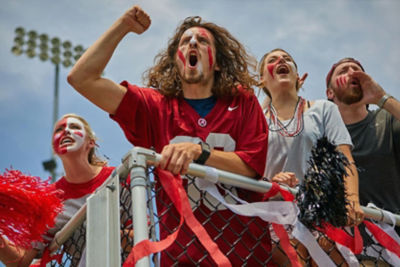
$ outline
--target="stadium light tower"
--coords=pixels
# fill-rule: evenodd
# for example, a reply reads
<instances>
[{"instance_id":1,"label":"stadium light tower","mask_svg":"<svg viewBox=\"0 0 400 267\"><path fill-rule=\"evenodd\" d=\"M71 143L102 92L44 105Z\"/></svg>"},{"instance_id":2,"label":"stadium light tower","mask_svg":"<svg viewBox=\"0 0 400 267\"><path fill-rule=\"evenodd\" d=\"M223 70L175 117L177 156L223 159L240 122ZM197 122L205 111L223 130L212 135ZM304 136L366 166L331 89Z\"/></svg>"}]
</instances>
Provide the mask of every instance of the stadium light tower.
<instances>
[{"instance_id":1,"label":"stadium light tower","mask_svg":"<svg viewBox=\"0 0 400 267\"><path fill-rule=\"evenodd\" d=\"M27 32L24 28L18 26L15 30L14 46L10 49L13 54L18 56L24 53L30 58L40 57L38 58L43 62L49 60L55 67L54 95L53 114L52 126L58 120L59 88L59 72L60 64L66 68L72 66L79 58L83 54L84 50L83 45L77 45L73 47L70 41L66 41L62 42L58 37L49 38L47 34L39 34L35 31L32 30ZM52 151L50 160L43 161L42 163L45 170L51 173L52 178L52 182L54 182L56 178L56 159Z\"/></svg>"}]
</instances>

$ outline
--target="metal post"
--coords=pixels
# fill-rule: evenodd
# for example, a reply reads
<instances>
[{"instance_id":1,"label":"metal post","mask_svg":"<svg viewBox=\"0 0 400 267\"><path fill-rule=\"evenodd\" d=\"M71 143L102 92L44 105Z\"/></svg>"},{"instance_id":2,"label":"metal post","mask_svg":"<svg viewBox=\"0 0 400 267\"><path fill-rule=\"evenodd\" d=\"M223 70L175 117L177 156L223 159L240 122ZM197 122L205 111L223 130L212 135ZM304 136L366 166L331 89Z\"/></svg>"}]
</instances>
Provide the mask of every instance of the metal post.
<instances>
[{"instance_id":1,"label":"metal post","mask_svg":"<svg viewBox=\"0 0 400 267\"><path fill-rule=\"evenodd\" d=\"M53 114L53 121L52 126L53 128L58 118L59 95L59 64L55 64L55 75L54 94ZM52 168L48 171L51 173L52 178L52 182L53 184L56 180L56 164L55 164L54 164L54 168ZM56 158L55 157L53 152L51 152L51 161L54 161L52 162L56 163Z\"/></svg>"},{"instance_id":2,"label":"metal post","mask_svg":"<svg viewBox=\"0 0 400 267\"><path fill-rule=\"evenodd\" d=\"M129 159L129 166L133 166L130 173L131 181L132 205L133 226L134 232L134 244L136 244L143 240L149 239L149 235L147 215L147 203L146 182L147 178L146 173L146 157L143 155L132 153ZM147 267L150 266L150 261L149 257L144 257L137 262L136 266L140 267L145 266Z\"/></svg>"}]
</instances>

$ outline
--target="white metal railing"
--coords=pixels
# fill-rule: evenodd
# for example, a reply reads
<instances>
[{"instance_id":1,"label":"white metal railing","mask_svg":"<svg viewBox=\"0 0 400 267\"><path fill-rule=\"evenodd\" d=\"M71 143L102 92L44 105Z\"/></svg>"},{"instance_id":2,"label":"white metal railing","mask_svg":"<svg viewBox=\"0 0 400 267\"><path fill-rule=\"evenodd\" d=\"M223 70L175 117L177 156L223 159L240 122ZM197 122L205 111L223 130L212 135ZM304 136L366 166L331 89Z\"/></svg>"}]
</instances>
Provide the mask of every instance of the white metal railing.
<instances>
[{"instance_id":1,"label":"white metal railing","mask_svg":"<svg viewBox=\"0 0 400 267\"><path fill-rule=\"evenodd\" d=\"M69 237L74 231L78 227L84 222L88 213L87 228L96 228L97 234L93 234L93 231L87 231L87 251L86 260L87 266L100 266L96 264L100 262L102 266L120 266L119 246L117 246L118 250L112 249L110 243L113 239L112 245L116 245L116 238L119 238L119 223L109 218L100 224L99 220L104 220L105 216L118 217L119 215L118 211L111 211L116 208L115 203L119 203L117 198L118 192L115 188L119 186L119 177L125 177L130 173L131 180L132 200L133 227L134 231L134 244L149 238L147 210L147 203L146 205L147 194L146 190L147 182L146 170L148 166L158 162L162 156L151 150L139 147L136 147L131 150L123 157L122 162L113 172L104 184L96 190L95 194L88 199L88 203L95 201L101 201L102 205L94 204L84 205L68 223L56 235L50 246L50 250L53 251L60 247ZM271 188L272 184L265 181L259 181L240 175L221 170L215 169L215 177L218 182L261 193L267 192ZM366 207L362 207L366 217L376 221L380 221L392 224L391 219L384 215L384 210ZM207 178L208 167L192 163L188 167L188 174L200 178ZM150 266L150 259L147 257L140 260L136 266ZM290 191L293 195L297 193L295 189L284 186L280 188ZM400 215L393 215L396 225L400 225ZM117 230L113 232L108 229L112 226ZM111 255L112 251L118 255L118 257ZM101 233L102 238L97 237ZM89 247L97 247L93 250ZM87 210L94 208L94 211Z\"/></svg>"}]
</instances>

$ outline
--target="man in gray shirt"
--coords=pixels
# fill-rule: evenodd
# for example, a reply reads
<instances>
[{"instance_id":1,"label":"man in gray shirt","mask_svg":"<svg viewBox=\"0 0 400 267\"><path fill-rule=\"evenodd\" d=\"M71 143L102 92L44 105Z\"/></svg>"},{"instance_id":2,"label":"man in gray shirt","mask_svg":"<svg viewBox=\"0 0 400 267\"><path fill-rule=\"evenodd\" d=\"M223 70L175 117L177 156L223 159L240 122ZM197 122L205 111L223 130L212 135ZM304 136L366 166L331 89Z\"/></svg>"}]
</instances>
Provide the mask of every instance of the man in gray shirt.
<instances>
[{"instance_id":1,"label":"man in gray shirt","mask_svg":"<svg viewBox=\"0 0 400 267\"><path fill-rule=\"evenodd\" d=\"M351 136L354 147L352 153L359 171L359 189L361 205L367 205L370 201L380 208L396 213L400 213L400 102L385 92L380 85L371 78L364 70L360 62L352 58L344 58L333 65L326 78L327 88L326 92L328 99L337 104L344 122ZM368 104L378 105L379 109L372 111L368 110Z\"/></svg>"}]
</instances>

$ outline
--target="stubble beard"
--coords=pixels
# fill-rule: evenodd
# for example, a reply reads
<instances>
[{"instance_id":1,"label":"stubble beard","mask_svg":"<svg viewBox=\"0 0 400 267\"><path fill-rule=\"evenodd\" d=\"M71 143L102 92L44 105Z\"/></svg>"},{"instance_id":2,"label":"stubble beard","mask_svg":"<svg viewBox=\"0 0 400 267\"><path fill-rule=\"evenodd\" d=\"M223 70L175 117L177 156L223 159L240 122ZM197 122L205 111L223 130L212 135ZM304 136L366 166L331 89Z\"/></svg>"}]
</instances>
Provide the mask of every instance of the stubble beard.
<instances>
[{"instance_id":1,"label":"stubble beard","mask_svg":"<svg viewBox=\"0 0 400 267\"><path fill-rule=\"evenodd\" d=\"M345 91L346 92L340 91L342 92L336 92L336 98L341 102L345 104L350 105L359 102L363 97L363 92L361 88L359 87L355 87L357 88L350 88Z\"/></svg>"},{"instance_id":2,"label":"stubble beard","mask_svg":"<svg viewBox=\"0 0 400 267\"><path fill-rule=\"evenodd\" d=\"M181 75L180 76L182 80L182 81L188 84L194 84L203 82L204 78L204 74L202 73L197 74L183 73L185 74Z\"/></svg>"}]
</instances>

